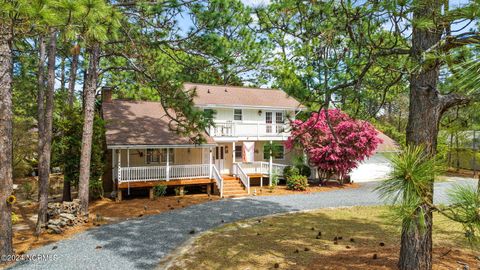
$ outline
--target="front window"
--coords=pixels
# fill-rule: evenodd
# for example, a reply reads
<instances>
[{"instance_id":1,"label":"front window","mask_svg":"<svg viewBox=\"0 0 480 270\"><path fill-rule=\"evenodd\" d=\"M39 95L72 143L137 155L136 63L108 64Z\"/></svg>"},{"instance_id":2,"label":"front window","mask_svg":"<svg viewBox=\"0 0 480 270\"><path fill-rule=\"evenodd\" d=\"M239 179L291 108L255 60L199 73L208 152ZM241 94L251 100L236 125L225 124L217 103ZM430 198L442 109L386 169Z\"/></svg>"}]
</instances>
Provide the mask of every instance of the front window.
<instances>
[{"instance_id":1,"label":"front window","mask_svg":"<svg viewBox=\"0 0 480 270\"><path fill-rule=\"evenodd\" d=\"M168 149L160 149L162 150L161 153L161 161L162 163L166 163L167 161L167 153ZM174 163L174 149L170 149L169 154L169 163Z\"/></svg>"},{"instance_id":2,"label":"front window","mask_svg":"<svg viewBox=\"0 0 480 270\"><path fill-rule=\"evenodd\" d=\"M280 144L268 144L263 146L265 147L263 148L264 152L264 160L268 160L270 157L270 150L272 151L272 155L273 159L275 159L279 160L284 159L284 145Z\"/></svg>"},{"instance_id":3,"label":"front window","mask_svg":"<svg viewBox=\"0 0 480 270\"><path fill-rule=\"evenodd\" d=\"M158 149L147 149L146 161L148 164L153 163L159 163L160 161L160 150Z\"/></svg>"},{"instance_id":4,"label":"front window","mask_svg":"<svg viewBox=\"0 0 480 270\"><path fill-rule=\"evenodd\" d=\"M239 159L241 160L242 158L242 149L243 149L242 145L236 145L235 148L235 158L236 160Z\"/></svg>"},{"instance_id":5,"label":"front window","mask_svg":"<svg viewBox=\"0 0 480 270\"><path fill-rule=\"evenodd\" d=\"M242 109L234 109L234 120L241 121L243 120Z\"/></svg>"},{"instance_id":6,"label":"front window","mask_svg":"<svg viewBox=\"0 0 480 270\"><path fill-rule=\"evenodd\" d=\"M167 153L168 149L164 148L165 149L147 149L147 151L146 160L147 164L156 163L166 163L167 161ZM169 163L174 163L174 151L172 148L169 153Z\"/></svg>"}]
</instances>

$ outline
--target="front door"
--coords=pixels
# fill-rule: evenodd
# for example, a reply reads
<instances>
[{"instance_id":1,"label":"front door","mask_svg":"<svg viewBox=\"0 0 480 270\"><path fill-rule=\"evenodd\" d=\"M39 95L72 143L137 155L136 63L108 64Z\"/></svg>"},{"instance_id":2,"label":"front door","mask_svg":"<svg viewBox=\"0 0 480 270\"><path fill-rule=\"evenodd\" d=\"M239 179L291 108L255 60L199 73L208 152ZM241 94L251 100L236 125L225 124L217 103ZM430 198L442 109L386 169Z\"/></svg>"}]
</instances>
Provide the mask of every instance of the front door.
<instances>
[{"instance_id":1,"label":"front door","mask_svg":"<svg viewBox=\"0 0 480 270\"><path fill-rule=\"evenodd\" d=\"M216 146L215 152L214 155L215 165L218 170L220 173L224 173L225 169L225 151L224 146Z\"/></svg>"}]
</instances>

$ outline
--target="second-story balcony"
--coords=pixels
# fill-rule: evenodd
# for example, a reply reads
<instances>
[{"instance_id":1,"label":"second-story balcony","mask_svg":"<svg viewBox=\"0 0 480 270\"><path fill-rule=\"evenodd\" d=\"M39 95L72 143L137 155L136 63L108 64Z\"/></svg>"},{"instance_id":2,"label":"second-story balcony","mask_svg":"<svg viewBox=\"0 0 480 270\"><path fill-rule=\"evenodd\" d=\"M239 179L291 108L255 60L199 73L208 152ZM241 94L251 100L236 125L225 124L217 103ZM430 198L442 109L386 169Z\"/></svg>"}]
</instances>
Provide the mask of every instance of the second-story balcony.
<instances>
[{"instance_id":1,"label":"second-story balcony","mask_svg":"<svg viewBox=\"0 0 480 270\"><path fill-rule=\"evenodd\" d=\"M211 126L207 131L210 136L215 137L231 137L248 138L267 139L271 138L280 139L287 139L290 134L290 128L289 124L283 123L263 123L259 122L253 123L236 122L230 121L223 122L215 122L215 126Z\"/></svg>"}]
</instances>

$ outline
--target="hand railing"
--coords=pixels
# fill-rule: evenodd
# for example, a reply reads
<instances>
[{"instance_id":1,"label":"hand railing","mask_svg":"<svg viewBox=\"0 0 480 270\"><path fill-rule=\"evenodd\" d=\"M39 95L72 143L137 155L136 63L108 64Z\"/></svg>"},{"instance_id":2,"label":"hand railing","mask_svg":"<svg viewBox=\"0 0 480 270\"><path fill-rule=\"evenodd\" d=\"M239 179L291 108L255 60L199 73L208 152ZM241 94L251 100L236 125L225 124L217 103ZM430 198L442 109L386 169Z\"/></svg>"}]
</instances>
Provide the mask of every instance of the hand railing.
<instances>
[{"instance_id":1,"label":"hand railing","mask_svg":"<svg viewBox=\"0 0 480 270\"><path fill-rule=\"evenodd\" d=\"M220 196L222 199L223 195L223 179L221 175L215 165L212 164L212 175L216 182L217 186L219 190Z\"/></svg>"},{"instance_id":2,"label":"hand railing","mask_svg":"<svg viewBox=\"0 0 480 270\"><path fill-rule=\"evenodd\" d=\"M250 178L238 163L234 163L233 168L234 166L234 173L238 176L245 187L247 191L247 194L250 194Z\"/></svg>"}]
</instances>

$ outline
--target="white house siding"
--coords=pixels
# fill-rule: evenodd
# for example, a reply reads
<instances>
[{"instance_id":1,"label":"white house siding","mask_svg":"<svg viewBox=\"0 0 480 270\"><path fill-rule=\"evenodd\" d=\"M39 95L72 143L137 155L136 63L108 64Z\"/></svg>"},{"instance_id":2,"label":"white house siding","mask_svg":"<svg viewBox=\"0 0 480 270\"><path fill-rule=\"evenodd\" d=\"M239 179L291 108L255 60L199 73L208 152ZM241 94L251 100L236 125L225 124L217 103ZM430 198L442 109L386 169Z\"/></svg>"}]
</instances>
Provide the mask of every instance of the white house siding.
<instances>
[{"instance_id":1,"label":"white house siding","mask_svg":"<svg viewBox=\"0 0 480 270\"><path fill-rule=\"evenodd\" d=\"M172 165L200 164L202 164L202 148L172 148L169 150L174 152L174 160L169 162ZM160 163L146 163L146 149L129 149L130 159L129 163L130 167L145 166L158 166ZM121 153L121 167L127 167L128 163L127 154L127 150L122 148ZM143 156L140 156L140 153L143 153Z\"/></svg>"}]
</instances>

